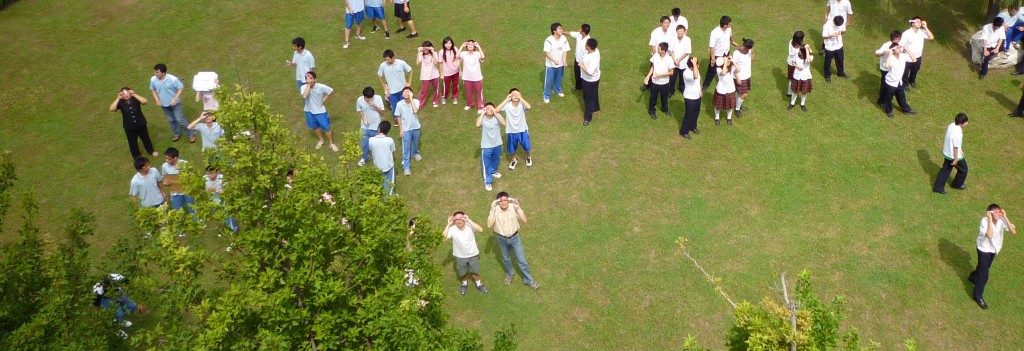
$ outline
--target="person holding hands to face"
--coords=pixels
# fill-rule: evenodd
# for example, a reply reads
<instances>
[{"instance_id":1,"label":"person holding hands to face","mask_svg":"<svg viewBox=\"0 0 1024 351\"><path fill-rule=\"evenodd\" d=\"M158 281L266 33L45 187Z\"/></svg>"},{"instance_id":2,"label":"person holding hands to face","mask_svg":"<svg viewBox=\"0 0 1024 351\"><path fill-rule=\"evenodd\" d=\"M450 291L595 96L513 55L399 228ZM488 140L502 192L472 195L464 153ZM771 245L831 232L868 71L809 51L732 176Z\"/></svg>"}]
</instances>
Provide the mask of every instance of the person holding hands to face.
<instances>
[{"instance_id":1,"label":"person holding hands to face","mask_svg":"<svg viewBox=\"0 0 1024 351\"><path fill-rule=\"evenodd\" d=\"M508 141L507 152L511 160L509 166L509 170L514 170L518 164L517 154L516 156L517 149L521 146L526 155L526 163L527 167L532 167L531 146L525 113L532 108L529 102L522 98L521 93L517 88L512 88L504 101L497 106L496 111L505 112L506 132Z\"/></svg>"},{"instance_id":2,"label":"person holding hands to face","mask_svg":"<svg viewBox=\"0 0 1024 351\"><path fill-rule=\"evenodd\" d=\"M1016 228L1008 219L1004 210L998 204L990 204L987 209L986 215L981 219L979 234L976 241L977 261L976 269L970 273L968 280L974 284L973 298L980 308L987 310L988 306L983 297L984 290L989 278L989 271L994 259L1002 247L1004 234L1007 230L1016 235Z\"/></svg>"},{"instance_id":3,"label":"person holding hands to face","mask_svg":"<svg viewBox=\"0 0 1024 351\"><path fill-rule=\"evenodd\" d=\"M520 222L527 223L527 218L518 200L510 197L508 193L503 191L497 194L496 200L492 201L488 221L488 227L494 229L499 247L503 260L503 264L506 276L504 281L505 285L511 285L515 272L511 264L511 259L509 255L510 249L516 257L517 264L523 276L523 283L533 289L539 289L539 285L532 277L525 255L525 250L520 237Z\"/></svg>"},{"instance_id":4,"label":"person holding hands to face","mask_svg":"<svg viewBox=\"0 0 1024 351\"><path fill-rule=\"evenodd\" d=\"M439 57L430 41L425 41L418 49L416 62L420 67L420 77L421 83L419 97L421 103L419 108L424 108L431 91L434 95L432 107L438 107L440 96L440 82Z\"/></svg>"},{"instance_id":5,"label":"person holding hands to face","mask_svg":"<svg viewBox=\"0 0 1024 351\"><path fill-rule=\"evenodd\" d=\"M915 62L908 63L904 74L903 81L904 84L909 84L910 87L917 88L916 80L917 74L920 69L923 52L924 40L933 40L934 36L927 26L927 22L918 17L914 17L910 22L911 28L901 34L899 44L903 47L907 47L910 54L915 58Z\"/></svg>"},{"instance_id":6,"label":"person holding hands to face","mask_svg":"<svg viewBox=\"0 0 1024 351\"><path fill-rule=\"evenodd\" d=\"M460 295L466 295L468 288L468 278L472 277L475 283L476 288L482 293L488 293L488 289L481 281L480 274L479 251L476 241L475 234L483 231L482 227L478 224L474 222L463 211L456 211L453 215L448 218L444 233L445 240L452 240L453 250L457 274L461 282Z\"/></svg>"},{"instance_id":7,"label":"person holding hands to face","mask_svg":"<svg viewBox=\"0 0 1024 351\"><path fill-rule=\"evenodd\" d=\"M402 91L403 100L397 103L395 111L395 120L400 130L400 137L402 141L404 175L408 176L411 175L411 168L410 157L419 162L422 158L418 148L420 137L420 122L418 118L418 113L420 102L413 98L413 93L411 88L405 87Z\"/></svg>"},{"instance_id":8,"label":"person holding hands to face","mask_svg":"<svg viewBox=\"0 0 1024 351\"><path fill-rule=\"evenodd\" d=\"M300 87L300 91L304 100L304 110L306 117L306 122L309 129L313 130L318 139L315 149L320 149L324 143L324 139L323 134L326 134L330 147L334 151L338 153L339 149L334 142L328 114L324 105L333 93L333 88L317 82L317 74L311 71L306 73L306 83Z\"/></svg>"},{"instance_id":9,"label":"person holding hands to face","mask_svg":"<svg viewBox=\"0 0 1024 351\"><path fill-rule=\"evenodd\" d=\"M370 154L369 140L377 135L382 114L385 113L383 99L380 95L376 95L372 87L367 86L363 90L362 95L356 100L356 110L359 117L362 134L360 142L362 153L358 166L361 167L369 160Z\"/></svg>"},{"instance_id":10,"label":"person holding hands to face","mask_svg":"<svg viewBox=\"0 0 1024 351\"><path fill-rule=\"evenodd\" d=\"M140 105L146 104L148 100L141 96L137 96L131 88L127 87L123 87L119 92L117 97L109 107L109 111L113 112L120 111L122 115L122 124L133 159L143 156L139 149L138 141L140 138L147 153L155 157L159 155L155 150L148 131L148 125Z\"/></svg>"},{"instance_id":11,"label":"person holding hands to face","mask_svg":"<svg viewBox=\"0 0 1024 351\"><path fill-rule=\"evenodd\" d=\"M477 113L483 113L484 104L482 86L482 73L481 64L485 57L482 47L475 40L468 40L459 47L458 56L462 63L462 70L461 74L465 88L466 93L467 105L464 109L468 111L476 105L477 109Z\"/></svg>"},{"instance_id":12,"label":"person holding hands to face","mask_svg":"<svg viewBox=\"0 0 1024 351\"><path fill-rule=\"evenodd\" d=\"M476 121L476 127L481 129L481 157L483 178L486 191L492 191L492 183L494 178L500 178L501 174L497 172L498 165L500 161L502 141L500 133L502 126L506 126L505 119L497 114L494 104L489 102L485 105L484 112L482 112Z\"/></svg>"}]
</instances>

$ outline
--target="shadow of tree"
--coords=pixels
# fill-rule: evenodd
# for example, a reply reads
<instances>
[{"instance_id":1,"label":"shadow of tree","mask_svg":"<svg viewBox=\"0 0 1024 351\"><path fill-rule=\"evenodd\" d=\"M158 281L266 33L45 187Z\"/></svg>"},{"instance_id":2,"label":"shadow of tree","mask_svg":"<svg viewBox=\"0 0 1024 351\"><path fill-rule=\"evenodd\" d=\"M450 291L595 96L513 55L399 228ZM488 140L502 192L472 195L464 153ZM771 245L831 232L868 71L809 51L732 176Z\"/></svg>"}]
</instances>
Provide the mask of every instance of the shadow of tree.
<instances>
[{"instance_id":1,"label":"shadow of tree","mask_svg":"<svg viewBox=\"0 0 1024 351\"><path fill-rule=\"evenodd\" d=\"M953 272L960 279L964 289L965 294L969 297L973 297L973 285L968 279L968 273L974 269L971 266L971 258L968 252L961 247L945 238L941 238L938 244L940 255L943 261Z\"/></svg>"},{"instance_id":2,"label":"shadow of tree","mask_svg":"<svg viewBox=\"0 0 1024 351\"><path fill-rule=\"evenodd\" d=\"M937 2L926 0L880 0L875 2L858 3L861 8L854 16L855 29L862 28L871 35L881 38L887 38L889 32L896 30L903 31L909 28L908 20L915 16L921 17L928 22L930 28L935 36L934 42L952 49L962 54L969 60L971 55L967 44L971 35L982 27L985 15L985 4L970 0L954 0Z\"/></svg>"}]
</instances>

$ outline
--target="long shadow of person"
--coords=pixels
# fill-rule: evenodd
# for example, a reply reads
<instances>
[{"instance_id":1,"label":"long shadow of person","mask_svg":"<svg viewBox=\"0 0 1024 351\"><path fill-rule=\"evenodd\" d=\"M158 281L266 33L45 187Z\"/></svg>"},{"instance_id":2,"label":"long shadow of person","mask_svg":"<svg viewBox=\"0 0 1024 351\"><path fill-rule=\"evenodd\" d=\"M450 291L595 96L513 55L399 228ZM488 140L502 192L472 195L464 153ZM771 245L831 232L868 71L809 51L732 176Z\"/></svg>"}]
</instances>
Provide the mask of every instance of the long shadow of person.
<instances>
[{"instance_id":1,"label":"long shadow of person","mask_svg":"<svg viewBox=\"0 0 1024 351\"><path fill-rule=\"evenodd\" d=\"M786 96L786 93L790 84L790 81L787 76L786 70L775 66L772 70L772 75L775 79L775 83L776 87L779 91L781 96Z\"/></svg>"},{"instance_id":2,"label":"long shadow of person","mask_svg":"<svg viewBox=\"0 0 1024 351\"><path fill-rule=\"evenodd\" d=\"M880 72L877 71L873 72L867 70L863 70L858 73L853 81L858 89L858 99L868 101L873 104L876 103L880 94Z\"/></svg>"},{"instance_id":3,"label":"long shadow of person","mask_svg":"<svg viewBox=\"0 0 1024 351\"><path fill-rule=\"evenodd\" d=\"M965 292L969 297L973 296L973 285L968 279L968 274L973 268L971 265L971 259L969 253L961 247L945 238L941 238L938 244L940 255L945 264L959 277L963 286Z\"/></svg>"},{"instance_id":4,"label":"long shadow of person","mask_svg":"<svg viewBox=\"0 0 1024 351\"><path fill-rule=\"evenodd\" d=\"M986 95L994 99L997 104L1001 106L1010 111L1016 110L1016 103L1009 98L1002 94L998 93L994 91L987 91Z\"/></svg>"},{"instance_id":5,"label":"long shadow of person","mask_svg":"<svg viewBox=\"0 0 1024 351\"><path fill-rule=\"evenodd\" d=\"M929 185L933 185L936 180L938 175L938 171L941 169L941 165L934 162L927 151L923 149L919 149L917 152L917 156L918 160L923 172L925 173L929 180Z\"/></svg>"}]
</instances>

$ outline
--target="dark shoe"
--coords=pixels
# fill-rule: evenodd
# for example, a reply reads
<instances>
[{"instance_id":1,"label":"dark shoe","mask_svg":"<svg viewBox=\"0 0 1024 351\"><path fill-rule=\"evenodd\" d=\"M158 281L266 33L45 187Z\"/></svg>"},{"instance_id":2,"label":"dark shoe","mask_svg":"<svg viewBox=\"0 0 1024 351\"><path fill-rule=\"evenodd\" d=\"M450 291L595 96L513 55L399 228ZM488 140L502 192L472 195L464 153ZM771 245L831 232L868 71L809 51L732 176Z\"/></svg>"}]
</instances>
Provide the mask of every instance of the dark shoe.
<instances>
[{"instance_id":1,"label":"dark shoe","mask_svg":"<svg viewBox=\"0 0 1024 351\"><path fill-rule=\"evenodd\" d=\"M483 284L481 284L477 286L477 288L481 293L486 294L489 292L488 288Z\"/></svg>"},{"instance_id":2,"label":"dark shoe","mask_svg":"<svg viewBox=\"0 0 1024 351\"><path fill-rule=\"evenodd\" d=\"M981 80L983 80L985 77L985 75L979 75L978 79Z\"/></svg>"},{"instance_id":3,"label":"dark shoe","mask_svg":"<svg viewBox=\"0 0 1024 351\"><path fill-rule=\"evenodd\" d=\"M391 37L390 33L389 31L385 31L385 39L390 39Z\"/></svg>"},{"instance_id":4,"label":"dark shoe","mask_svg":"<svg viewBox=\"0 0 1024 351\"><path fill-rule=\"evenodd\" d=\"M733 111L735 112L734 113L736 117L743 117L741 115L742 110L738 109Z\"/></svg>"},{"instance_id":5,"label":"dark shoe","mask_svg":"<svg viewBox=\"0 0 1024 351\"><path fill-rule=\"evenodd\" d=\"M590 121L584 121L583 124L585 126L589 125L590 123Z\"/></svg>"},{"instance_id":6,"label":"dark shoe","mask_svg":"<svg viewBox=\"0 0 1024 351\"><path fill-rule=\"evenodd\" d=\"M895 117L894 116L892 112L886 112L887 117L891 119Z\"/></svg>"},{"instance_id":7,"label":"dark shoe","mask_svg":"<svg viewBox=\"0 0 1024 351\"><path fill-rule=\"evenodd\" d=\"M908 109L910 110L903 110L903 114L908 115L916 115L917 113L917 111L913 109Z\"/></svg>"},{"instance_id":8,"label":"dark shoe","mask_svg":"<svg viewBox=\"0 0 1024 351\"><path fill-rule=\"evenodd\" d=\"M692 132L696 135L700 135L700 131L699 130L695 128L695 129L692 130Z\"/></svg>"},{"instance_id":9,"label":"dark shoe","mask_svg":"<svg viewBox=\"0 0 1024 351\"><path fill-rule=\"evenodd\" d=\"M648 86L644 85L643 85L640 87L640 91L644 91L648 90Z\"/></svg>"},{"instance_id":10,"label":"dark shoe","mask_svg":"<svg viewBox=\"0 0 1024 351\"><path fill-rule=\"evenodd\" d=\"M731 119L727 119L727 122L728 126L732 126L733 124L733 120Z\"/></svg>"},{"instance_id":11,"label":"dark shoe","mask_svg":"<svg viewBox=\"0 0 1024 351\"><path fill-rule=\"evenodd\" d=\"M468 285L461 285L460 288L460 295L464 295L467 293L468 289Z\"/></svg>"},{"instance_id":12,"label":"dark shoe","mask_svg":"<svg viewBox=\"0 0 1024 351\"><path fill-rule=\"evenodd\" d=\"M741 105L740 110L745 111L749 110L748 109L746 106L742 106Z\"/></svg>"},{"instance_id":13,"label":"dark shoe","mask_svg":"<svg viewBox=\"0 0 1024 351\"><path fill-rule=\"evenodd\" d=\"M918 87L916 83L917 82L912 82L908 84L911 85L909 86L915 89L919 88Z\"/></svg>"},{"instance_id":14,"label":"dark shoe","mask_svg":"<svg viewBox=\"0 0 1024 351\"><path fill-rule=\"evenodd\" d=\"M1015 76L1017 75L1020 75L1024 74L1024 72L1019 71L1015 71L1010 74Z\"/></svg>"},{"instance_id":15,"label":"dark shoe","mask_svg":"<svg viewBox=\"0 0 1024 351\"><path fill-rule=\"evenodd\" d=\"M933 189L933 192L943 195L945 195L948 193L944 190L940 191L934 191Z\"/></svg>"},{"instance_id":16,"label":"dark shoe","mask_svg":"<svg viewBox=\"0 0 1024 351\"><path fill-rule=\"evenodd\" d=\"M790 104L787 108L787 110L792 110L795 106L794 104Z\"/></svg>"},{"instance_id":17,"label":"dark shoe","mask_svg":"<svg viewBox=\"0 0 1024 351\"><path fill-rule=\"evenodd\" d=\"M1015 111L1007 115L1009 117L1024 117L1024 113L1023 115L1022 112L1019 112Z\"/></svg>"},{"instance_id":18,"label":"dark shoe","mask_svg":"<svg viewBox=\"0 0 1024 351\"><path fill-rule=\"evenodd\" d=\"M693 139L692 138L688 133L680 133L683 138L689 140Z\"/></svg>"},{"instance_id":19,"label":"dark shoe","mask_svg":"<svg viewBox=\"0 0 1024 351\"><path fill-rule=\"evenodd\" d=\"M666 115L667 116L672 117L673 115L671 111L665 110L667 111L663 111Z\"/></svg>"},{"instance_id":20,"label":"dark shoe","mask_svg":"<svg viewBox=\"0 0 1024 351\"><path fill-rule=\"evenodd\" d=\"M966 190L967 188L967 186L965 185L963 185L959 187L953 187L954 189L961 190Z\"/></svg>"},{"instance_id":21,"label":"dark shoe","mask_svg":"<svg viewBox=\"0 0 1024 351\"><path fill-rule=\"evenodd\" d=\"M379 28L379 26L378 25L374 25L371 31L371 33L376 33Z\"/></svg>"},{"instance_id":22,"label":"dark shoe","mask_svg":"<svg viewBox=\"0 0 1024 351\"><path fill-rule=\"evenodd\" d=\"M407 38L415 38L419 36L418 33L413 33L409 35L408 34Z\"/></svg>"},{"instance_id":23,"label":"dark shoe","mask_svg":"<svg viewBox=\"0 0 1024 351\"><path fill-rule=\"evenodd\" d=\"M807 112L807 109L805 105L801 105L800 107L803 112Z\"/></svg>"},{"instance_id":24,"label":"dark shoe","mask_svg":"<svg viewBox=\"0 0 1024 351\"><path fill-rule=\"evenodd\" d=\"M840 77L844 78L849 79L849 76L845 74L839 74L838 77Z\"/></svg>"},{"instance_id":25,"label":"dark shoe","mask_svg":"<svg viewBox=\"0 0 1024 351\"><path fill-rule=\"evenodd\" d=\"M720 126L721 124L720 119L715 119L715 124L716 126Z\"/></svg>"},{"instance_id":26,"label":"dark shoe","mask_svg":"<svg viewBox=\"0 0 1024 351\"><path fill-rule=\"evenodd\" d=\"M832 81L830 77L825 77L826 84L827 83L831 83Z\"/></svg>"},{"instance_id":27,"label":"dark shoe","mask_svg":"<svg viewBox=\"0 0 1024 351\"><path fill-rule=\"evenodd\" d=\"M655 112L651 111L649 111L648 114L653 120L657 120L657 116Z\"/></svg>"},{"instance_id":28,"label":"dark shoe","mask_svg":"<svg viewBox=\"0 0 1024 351\"><path fill-rule=\"evenodd\" d=\"M399 33L404 31L408 29L405 27L400 27L397 31L396 29L396 33Z\"/></svg>"},{"instance_id":29,"label":"dark shoe","mask_svg":"<svg viewBox=\"0 0 1024 351\"><path fill-rule=\"evenodd\" d=\"M988 306L984 299L977 299L975 300L979 307L983 309L988 309Z\"/></svg>"}]
</instances>

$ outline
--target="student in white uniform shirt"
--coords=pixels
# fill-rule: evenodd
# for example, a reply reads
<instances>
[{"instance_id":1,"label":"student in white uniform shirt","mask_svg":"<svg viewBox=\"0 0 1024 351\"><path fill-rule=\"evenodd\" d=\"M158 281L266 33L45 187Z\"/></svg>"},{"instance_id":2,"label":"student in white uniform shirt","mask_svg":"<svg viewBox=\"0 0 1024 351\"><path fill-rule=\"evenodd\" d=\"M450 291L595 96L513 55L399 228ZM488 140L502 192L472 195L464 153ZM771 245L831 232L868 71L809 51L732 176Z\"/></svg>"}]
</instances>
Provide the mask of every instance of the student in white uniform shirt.
<instances>
[{"instance_id":1,"label":"student in white uniform shirt","mask_svg":"<svg viewBox=\"0 0 1024 351\"><path fill-rule=\"evenodd\" d=\"M907 102L904 86L902 83L902 78L906 67L906 63L915 60L909 54L906 49L894 43L886 53L886 66L889 70L885 77L885 84L883 92L882 106L889 118L893 118L893 113L892 98L895 96L904 114L913 115L917 113Z\"/></svg>"},{"instance_id":2,"label":"student in white uniform shirt","mask_svg":"<svg viewBox=\"0 0 1024 351\"><path fill-rule=\"evenodd\" d=\"M803 42L805 35L803 31L796 31L793 35L788 47L788 54L786 62L787 64L787 81L792 81L795 68L792 64L798 58L799 50L805 46ZM790 85L787 83L787 96L792 96L792 91Z\"/></svg>"},{"instance_id":3,"label":"student in white uniform shirt","mask_svg":"<svg viewBox=\"0 0 1024 351\"><path fill-rule=\"evenodd\" d=\"M1015 227L1007 218L1004 210L998 204L990 204L987 209L986 215L981 219L978 236L976 240L977 262L976 269L970 273L968 278L975 286L972 293L973 298L980 308L987 310L988 306L983 297L984 290L989 278L989 271L995 257L1001 250L1005 231L1009 230L1013 234L1017 233Z\"/></svg>"},{"instance_id":4,"label":"student in white uniform shirt","mask_svg":"<svg viewBox=\"0 0 1024 351\"><path fill-rule=\"evenodd\" d=\"M722 16L720 20L720 25L711 31L709 42L709 61L707 70L702 87L705 91L710 85L712 80L718 75L717 72L716 59L720 57L725 57L729 55L729 51L732 46L737 46L736 42L732 39L732 29L731 18L728 16Z\"/></svg>"},{"instance_id":5,"label":"student in white uniform shirt","mask_svg":"<svg viewBox=\"0 0 1024 351\"><path fill-rule=\"evenodd\" d=\"M574 84L572 91L582 90L582 81L580 63L587 52L586 49L586 42L590 37L591 25L585 23L580 26L579 31L570 31L568 35L576 40L574 55Z\"/></svg>"},{"instance_id":6,"label":"student in white uniform shirt","mask_svg":"<svg viewBox=\"0 0 1024 351\"><path fill-rule=\"evenodd\" d=\"M729 56L725 56L718 59L717 68L718 81L713 98L713 103L715 115L715 124L720 126L720 113L723 109L727 111L727 121L729 126L733 125L732 117L734 109L736 105L736 87L735 80L736 68Z\"/></svg>"},{"instance_id":7,"label":"student in white uniform shirt","mask_svg":"<svg viewBox=\"0 0 1024 351\"><path fill-rule=\"evenodd\" d=\"M822 30L822 34L825 51L825 63L823 72L827 83L831 83L831 76L832 72L831 65L834 58L835 59L837 71L839 77L848 78L845 72L843 43L844 27L844 20L842 16L835 16L833 20L825 24Z\"/></svg>"},{"instance_id":8,"label":"student in white uniform shirt","mask_svg":"<svg viewBox=\"0 0 1024 351\"><path fill-rule=\"evenodd\" d=\"M671 10L670 23L670 30L676 28L681 25L689 29L690 27L686 18L681 15L681 8L674 8Z\"/></svg>"},{"instance_id":9,"label":"student in white uniform shirt","mask_svg":"<svg viewBox=\"0 0 1024 351\"><path fill-rule=\"evenodd\" d=\"M511 159L509 166L509 170L514 170L518 164L517 149L521 147L525 153L526 163L526 167L532 167L531 146L528 126L526 116L526 112L532 108L530 103L523 98L520 91L516 88L512 88L504 101L497 106L496 111L505 113L505 119L506 123L505 127L507 143L506 151Z\"/></svg>"},{"instance_id":10,"label":"student in white uniform shirt","mask_svg":"<svg viewBox=\"0 0 1024 351\"><path fill-rule=\"evenodd\" d=\"M676 36L672 37L669 43L669 51L673 59L676 69L670 80L670 97L676 90L681 91L684 89L683 83L681 80L682 69L684 69L692 53L691 39L687 34L687 26L679 24L673 27L676 32Z\"/></svg>"},{"instance_id":11,"label":"student in white uniform shirt","mask_svg":"<svg viewBox=\"0 0 1024 351\"><path fill-rule=\"evenodd\" d=\"M389 195L394 195L395 179L395 170L394 153L396 149L394 140L387 136L392 127L391 123L387 121L381 121L378 125L378 134L371 138L367 142L374 165L381 171L383 178L383 188L385 193Z\"/></svg>"},{"instance_id":12,"label":"student in white uniform shirt","mask_svg":"<svg viewBox=\"0 0 1024 351\"><path fill-rule=\"evenodd\" d=\"M806 98L813 88L813 84L811 70L811 64L814 58L813 51L809 45L805 45L800 51L797 58L790 63L794 66L794 71L793 78L790 82L791 89L793 93L787 110L792 110L795 106L798 94L800 98L800 107L803 112L807 112L806 103Z\"/></svg>"},{"instance_id":13,"label":"student in white uniform shirt","mask_svg":"<svg viewBox=\"0 0 1024 351\"><path fill-rule=\"evenodd\" d=\"M909 63L904 75L903 80L904 84L909 84L910 87L917 88L916 80L922 61L924 44L925 40L933 40L934 36L927 26L927 22L918 17L914 17L910 22L911 28L903 32L901 36L900 46L907 47L910 54L915 58L915 62Z\"/></svg>"},{"instance_id":14,"label":"student in white uniform shirt","mask_svg":"<svg viewBox=\"0 0 1024 351\"><path fill-rule=\"evenodd\" d=\"M680 135L687 140L691 139L690 131L699 136L700 132L697 128L697 121L699 116L701 105L701 98L704 91L699 88L701 84L699 70L700 70L699 61L696 57L691 56L685 64L681 78L684 85L682 93L684 101L685 112L680 131Z\"/></svg>"},{"instance_id":15,"label":"student in white uniform shirt","mask_svg":"<svg viewBox=\"0 0 1024 351\"><path fill-rule=\"evenodd\" d=\"M890 34L890 40L881 45L879 49L874 52L874 56L879 57L880 81L879 95L876 102L879 106L883 105L884 94L886 83L886 76L888 73L889 69L886 64L887 56L891 46L900 42L902 37L902 33L898 31L892 31Z\"/></svg>"},{"instance_id":16,"label":"student in white uniform shirt","mask_svg":"<svg viewBox=\"0 0 1024 351\"><path fill-rule=\"evenodd\" d=\"M1004 23L1003 19L999 17L996 17L991 24L985 25L982 30L981 38L983 39L983 54L984 56L979 74L979 80L983 80L988 72L989 62L999 53L1005 38L1005 31L1002 27Z\"/></svg>"},{"instance_id":17,"label":"student in white uniform shirt","mask_svg":"<svg viewBox=\"0 0 1024 351\"><path fill-rule=\"evenodd\" d=\"M828 0L826 7L826 13L824 21L825 23L829 23L837 16L843 17L844 23L842 26L841 31L845 32L852 23L852 14L853 16L852 6L850 0ZM822 51L819 55L824 55L825 48L823 42L822 47Z\"/></svg>"},{"instance_id":18,"label":"student in white uniform shirt","mask_svg":"<svg viewBox=\"0 0 1024 351\"><path fill-rule=\"evenodd\" d=\"M650 94L648 106L648 113L651 118L655 120L657 119L655 108L657 102L660 96L661 102L661 111L670 117L672 115L668 108L668 101L671 87L670 84L670 78L674 73L675 64L668 52L668 43L660 43L658 47L658 52L650 58L651 66L648 73L644 79L644 85L650 87Z\"/></svg>"},{"instance_id":19,"label":"student in white uniform shirt","mask_svg":"<svg viewBox=\"0 0 1024 351\"><path fill-rule=\"evenodd\" d=\"M741 112L748 109L742 105L749 95L751 86L752 64L754 57L753 47L755 43L750 39L744 38L740 47L732 53L732 60L736 67L736 99L735 114L740 118Z\"/></svg>"},{"instance_id":20,"label":"student in white uniform shirt","mask_svg":"<svg viewBox=\"0 0 1024 351\"><path fill-rule=\"evenodd\" d=\"M652 31L649 43L650 48L651 47L652 56L658 55L658 50L659 44L664 43L668 44L674 33L669 27L671 22L668 16L662 16L660 20L660 25ZM641 87L641 91L649 89L651 84L646 83Z\"/></svg>"},{"instance_id":21,"label":"student in white uniform shirt","mask_svg":"<svg viewBox=\"0 0 1024 351\"><path fill-rule=\"evenodd\" d=\"M951 185L955 189L966 190L965 182L968 174L968 166L964 156L963 145L963 129L969 122L968 116L964 113L959 113L948 127L944 139L942 152L944 160L937 177L933 189L934 192L945 195L946 193L945 189L947 181L952 172L953 168L957 168L957 173Z\"/></svg>"},{"instance_id":22,"label":"student in white uniform shirt","mask_svg":"<svg viewBox=\"0 0 1024 351\"><path fill-rule=\"evenodd\" d=\"M601 58L598 49L598 41L593 38L588 38L586 46L587 53L584 56L580 66L583 83L584 119L583 125L587 126L592 120L593 113L600 110L599 93L599 86L601 74L600 65Z\"/></svg>"},{"instance_id":23,"label":"student in white uniform shirt","mask_svg":"<svg viewBox=\"0 0 1024 351\"><path fill-rule=\"evenodd\" d=\"M551 35L545 39L543 49L545 56L545 82L543 90L543 97L544 103L549 103L552 89L560 97L564 97L562 85L568 52L570 48L568 41L563 34L563 29L561 23L554 23L550 25Z\"/></svg>"}]
</instances>

